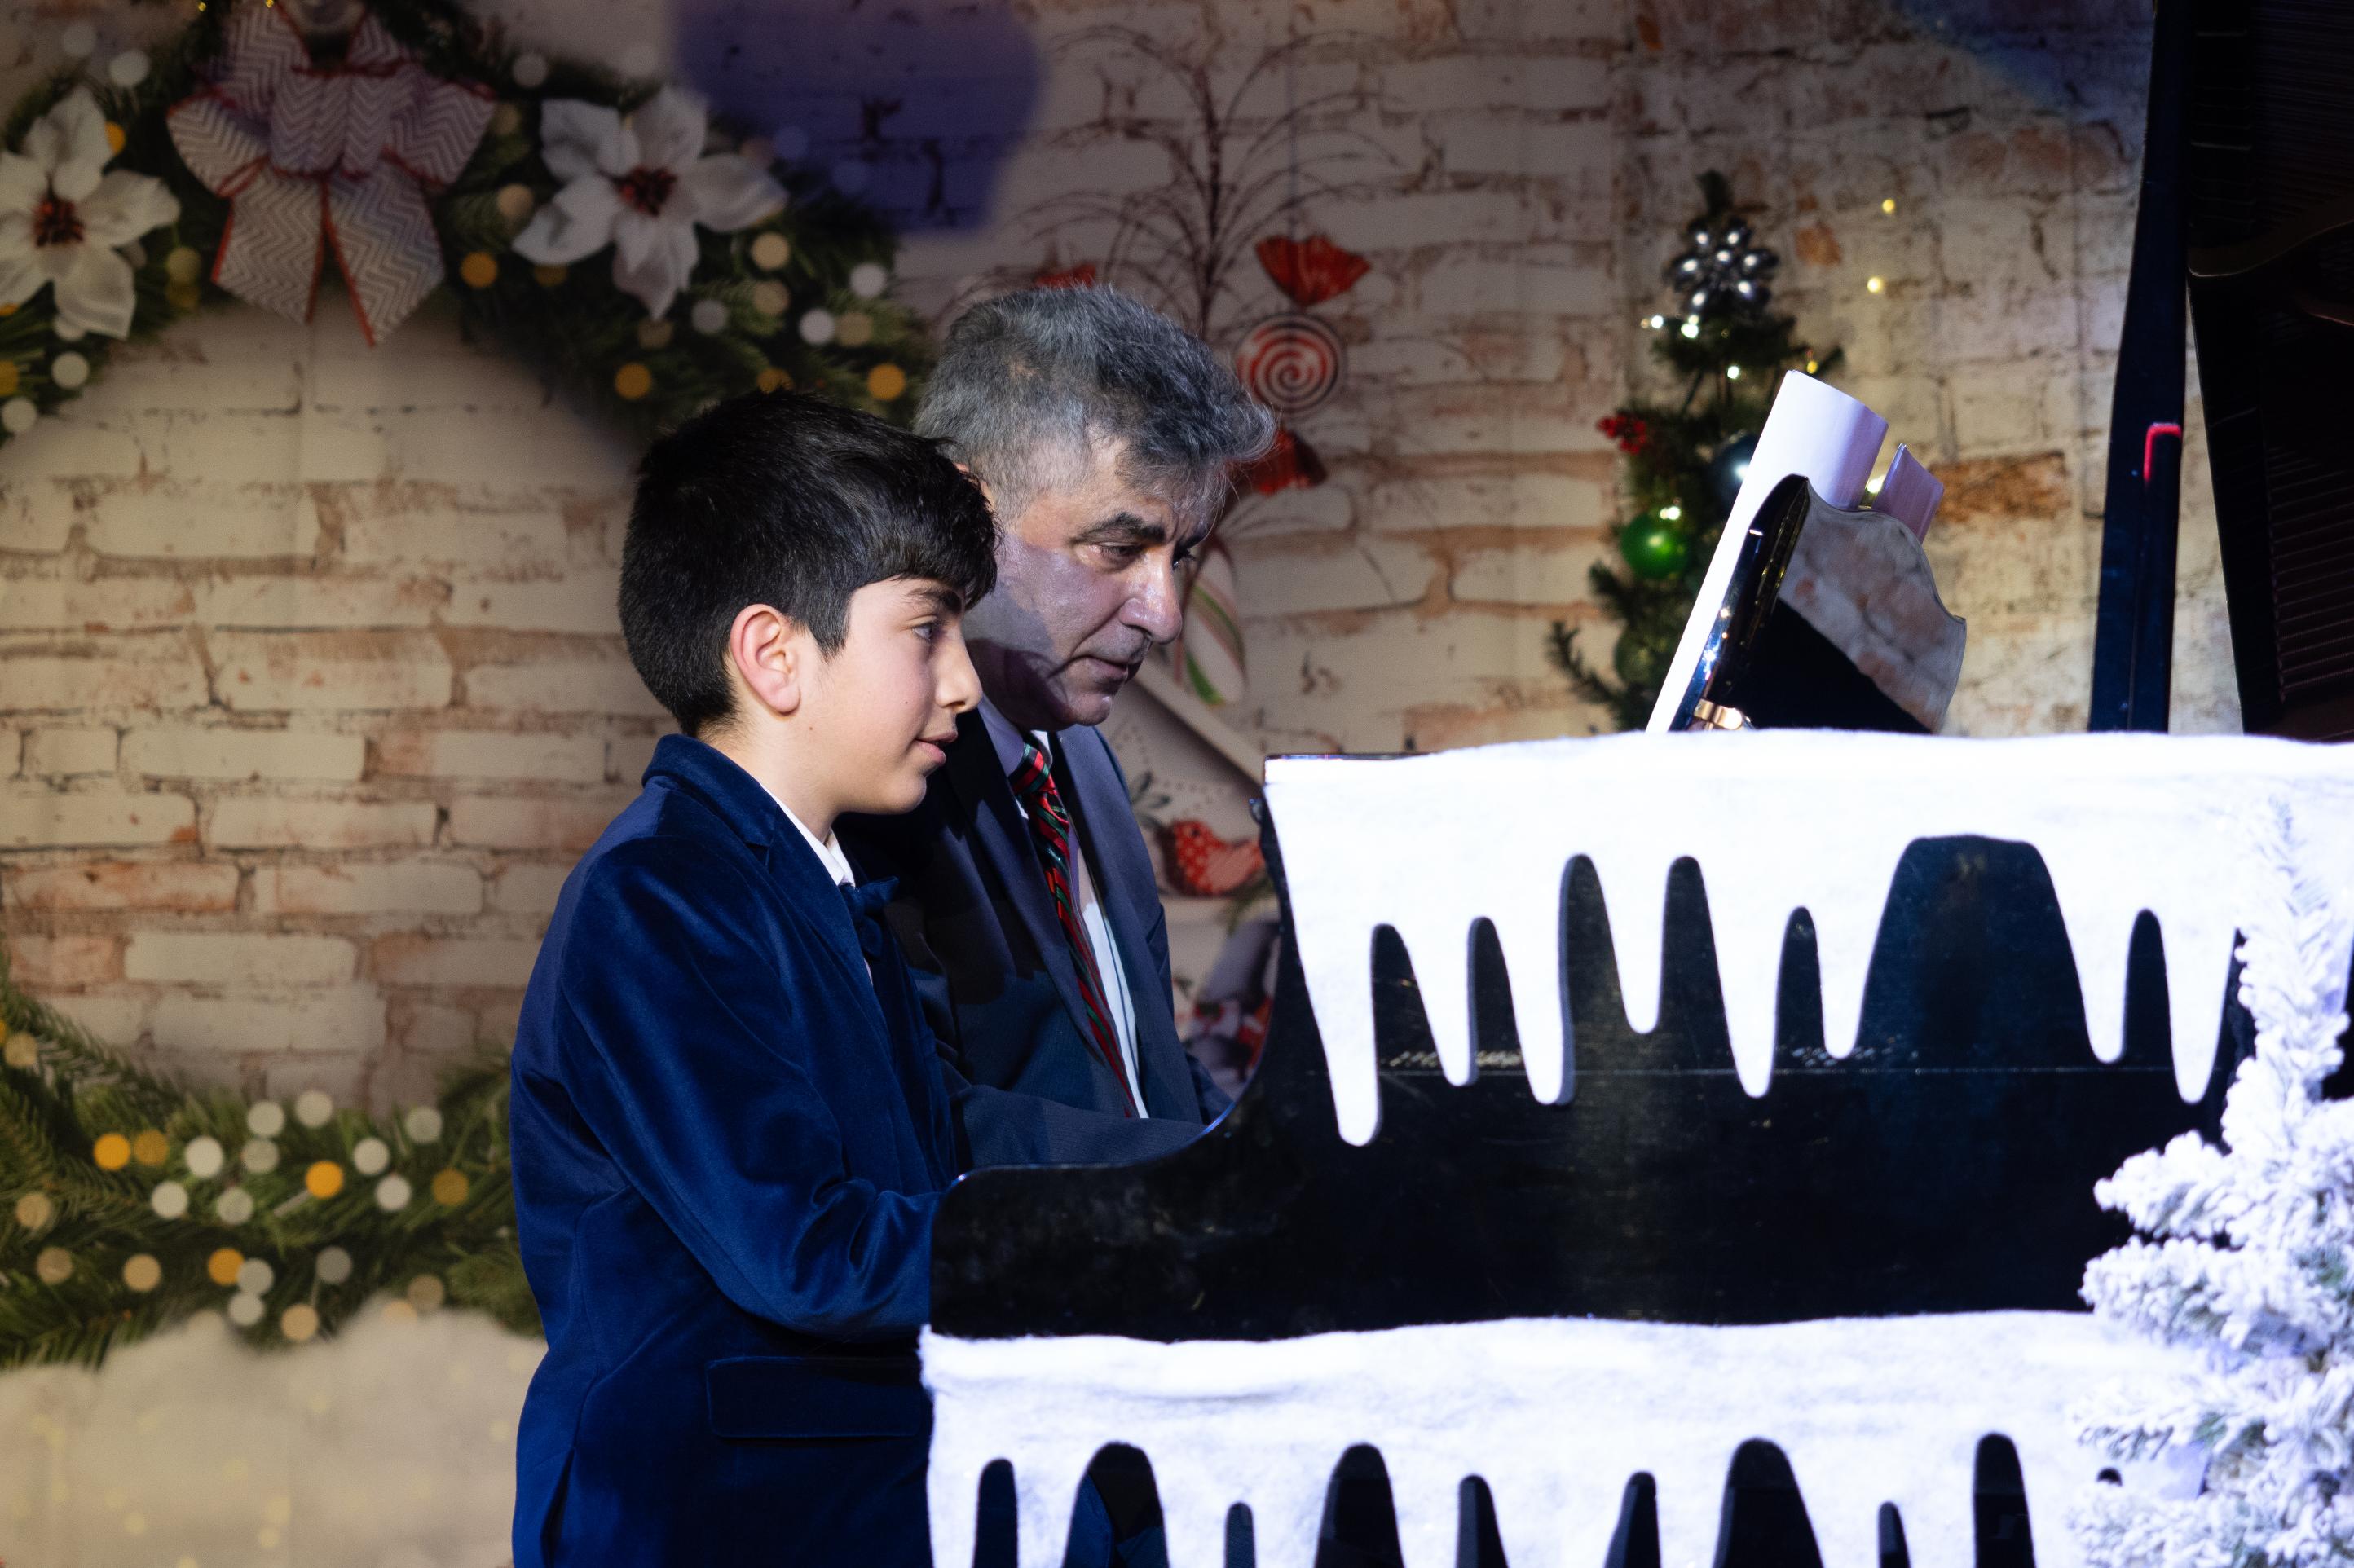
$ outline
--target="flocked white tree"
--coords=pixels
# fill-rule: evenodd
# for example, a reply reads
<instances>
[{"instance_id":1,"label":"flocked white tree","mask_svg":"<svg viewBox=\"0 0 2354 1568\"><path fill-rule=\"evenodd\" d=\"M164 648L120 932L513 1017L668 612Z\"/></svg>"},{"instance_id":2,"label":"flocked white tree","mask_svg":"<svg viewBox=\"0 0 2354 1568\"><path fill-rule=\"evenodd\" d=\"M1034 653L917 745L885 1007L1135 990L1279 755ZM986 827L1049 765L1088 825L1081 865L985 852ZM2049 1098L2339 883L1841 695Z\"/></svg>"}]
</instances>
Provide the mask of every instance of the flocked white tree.
<instances>
[{"instance_id":1,"label":"flocked white tree","mask_svg":"<svg viewBox=\"0 0 2354 1568\"><path fill-rule=\"evenodd\" d=\"M2115 1402L2087 1414L2084 1437L2122 1460L2152 1460L2176 1485L2094 1487L2073 1517L2091 1568L2291 1568L2354 1562L2354 1104L2321 1097L2321 1083L2339 1065L2346 996L2349 890L2326 887L2307 864L2285 811L2273 822L2267 861L2279 890L2262 903L2275 914L2244 935L2240 997L2255 1024L2255 1052L2237 1068L2225 1102L2220 1147L2193 1132L2130 1160L2094 1192L2104 1206L2124 1213L2141 1234L2089 1266L2083 1293L2102 1316L2196 1354L2192 1368L2168 1385L2115 1391Z\"/></svg>"}]
</instances>

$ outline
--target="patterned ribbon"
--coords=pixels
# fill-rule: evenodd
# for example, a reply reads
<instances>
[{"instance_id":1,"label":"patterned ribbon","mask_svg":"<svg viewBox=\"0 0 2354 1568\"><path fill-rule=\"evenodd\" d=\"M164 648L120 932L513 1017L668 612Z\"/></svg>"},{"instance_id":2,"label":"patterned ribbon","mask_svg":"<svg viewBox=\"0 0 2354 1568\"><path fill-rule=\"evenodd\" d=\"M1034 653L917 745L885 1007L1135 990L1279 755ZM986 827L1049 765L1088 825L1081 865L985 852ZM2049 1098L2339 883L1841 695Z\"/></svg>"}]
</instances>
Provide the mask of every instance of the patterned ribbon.
<instances>
[{"instance_id":1,"label":"patterned ribbon","mask_svg":"<svg viewBox=\"0 0 2354 1568\"><path fill-rule=\"evenodd\" d=\"M317 68L286 5L239 6L228 23L224 53L208 86L173 107L166 122L184 161L203 185L233 204L213 269L214 281L248 302L300 322L309 319L326 245L332 245L351 292L363 333L372 346L390 333L443 279L442 255L426 196L462 173L493 111L493 99L483 87L437 79L397 43L374 15L360 21L342 66Z\"/></svg>"},{"instance_id":2,"label":"patterned ribbon","mask_svg":"<svg viewBox=\"0 0 2354 1568\"><path fill-rule=\"evenodd\" d=\"M1080 923L1068 872L1070 821L1053 775L1050 758L1036 743L1026 743L1023 757L1012 777L1013 787L1023 805L1073 964L1096 1047L1120 1086L1127 1115L1136 1115L1135 1102L1106 1001L1100 971Z\"/></svg>"}]
</instances>

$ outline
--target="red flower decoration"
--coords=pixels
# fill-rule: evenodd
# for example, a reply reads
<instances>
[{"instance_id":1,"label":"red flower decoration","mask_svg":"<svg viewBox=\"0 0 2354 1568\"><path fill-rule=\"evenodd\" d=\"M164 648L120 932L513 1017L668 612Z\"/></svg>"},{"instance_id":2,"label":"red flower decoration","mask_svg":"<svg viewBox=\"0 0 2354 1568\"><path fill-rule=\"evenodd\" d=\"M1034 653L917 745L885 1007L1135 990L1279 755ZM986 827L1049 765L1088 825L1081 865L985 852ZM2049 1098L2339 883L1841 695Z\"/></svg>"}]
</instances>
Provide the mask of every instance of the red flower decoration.
<instances>
[{"instance_id":1,"label":"red flower decoration","mask_svg":"<svg viewBox=\"0 0 2354 1568\"><path fill-rule=\"evenodd\" d=\"M1647 422L1636 416L1622 413L1606 416L1596 422L1596 429L1616 442L1622 452L1631 455L1641 451L1649 442L1649 433Z\"/></svg>"},{"instance_id":2,"label":"red flower decoration","mask_svg":"<svg viewBox=\"0 0 2354 1568\"><path fill-rule=\"evenodd\" d=\"M1041 271L1034 276L1034 281L1036 286L1051 288L1072 288L1093 286L1097 281L1098 272L1092 262L1082 262L1068 268Z\"/></svg>"},{"instance_id":3,"label":"red flower decoration","mask_svg":"<svg viewBox=\"0 0 2354 1568\"><path fill-rule=\"evenodd\" d=\"M1198 820L1187 819L1172 823L1163 831L1169 873L1179 891L1192 896L1223 896L1235 891L1258 873L1263 863L1259 844L1254 840L1224 841Z\"/></svg>"},{"instance_id":4,"label":"red flower decoration","mask_svg":"<svg viewBox=\"0 0 2354 1568\"><path fill-rule=\"evenodd\" d=\"M1320 235L1299 242L1282 236L1263 238L1256 245L1256 252L1268 276L1284 293L1304 309L1345 292L1371 269L1369 262Z\"/></svg>"},{"instance_id":5,"label":"red flower decoration","mask_svg":"<svg viewBox=\"0 0 2354 1568\"><path fill-rule=\"evenodd\" d=\"M1324 482L1328 472L1317 454L1288 427L1278 425L1273 445L1266 454L1237 471L1236 481L1262 496L1290 488L1313 488Z\"/></svg>"}]
</instances>

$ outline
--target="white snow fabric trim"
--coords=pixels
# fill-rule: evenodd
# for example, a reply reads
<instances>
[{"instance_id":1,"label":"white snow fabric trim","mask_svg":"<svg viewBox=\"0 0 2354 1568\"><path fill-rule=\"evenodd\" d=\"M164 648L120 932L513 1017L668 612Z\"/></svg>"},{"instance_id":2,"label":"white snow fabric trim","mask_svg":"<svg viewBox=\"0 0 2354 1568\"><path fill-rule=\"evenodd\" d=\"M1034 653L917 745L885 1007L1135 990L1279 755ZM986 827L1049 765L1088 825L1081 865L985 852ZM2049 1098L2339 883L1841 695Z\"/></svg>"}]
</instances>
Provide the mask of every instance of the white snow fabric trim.
<instances>
[{"instance_id":1,"label":"white snow fabric trim","mask_svg":"<svg viewBox=\"0 0 2354 1568\"><path fill-rule=\"evenodd\" d=\"M1459 1085L1473 1074L1469 971L1472 922L1492 919L1511 979L1518 1033L1532 1092L1549 1103L1567 1099L1575 1083L1563 991L1560 914L1565 863L1583 854L1599 873L1629 1022L1648 1031L1659 1017L1666 874L1679 856L1695 857L1705 883L1736 1068L1752 1095L1766 1092L1781 951L1788 915L1803 906L1816 927L1827 1044L1836 1055L1852 1051L1881 911L1900 855L1917 839L1971 833L2033 844L2050 870L2081 981L2094 1054L2110 1062L2121 1053L2127 952L2137 915L2154 912L2163 933L2179 1086L2195 1098L2211 1068L2235 931L2274 893L2259 848L2277 810L2290 812L2328 886L2354 885L2354 749L2258 738L2111 735L1988 741L1797 731L1737 735L1639 735L1498 746L1405 758L1282 758L1269 760L1267 796L1280 839L1300 958L1326 1049L1341 1135L1366 1144L1379 1125L1370 967L1374 927L1392 925L1408 946L1444 1071ZM2338 921L2336 962L2344 969L2346 923Z\"/></svg>"},{"instance_id":2,"label":"white snow fabric trim","mask_svg":"<svg viewBox=\"0 0 2354 1568\"><path fill-rule=\"evenodd\" d=\"M1407 1568L1454 1568L1460 1481L1485 1478L1512 1568L1596 1568L1618 1520L1625 1485L1638 1471L1655 1478L1663 1568L1702 1568L1712 1560L1728 1467L1743 1441L1769 1439L1788 1457L1828 1568L1876 1568L1879 1505L1898 1505L1915 1568L1967 1568L1973 1560L1971 1501L1976 1446L1987 1434L2007 1435L2018 1449L2041 1568L2074 1568L2081 1559L2065 1514L2107 1459L2079 1444L2067 1408L2112 1379L2179 1370L2168 1353L2080 1313L2002 1312L1724 1328L1570 1319L1433 1326L1281 1340L1159 1343L1097 1336L978 1341L926 1335L922 1361L936 1405L928 1486L935 1562L970 1563L981 1472L1001 1457L1014 1468L1023 1568L1057 1568L1080 1476L1102 1445L1130 1443L1150 1459L1175 1568L1217 1568L1230 1505L1251 1508L1260 1568L1310 1568L1330 1474L1345 1448L1370 1443L1384 1457Z\"/></svg>"}]
</instances>

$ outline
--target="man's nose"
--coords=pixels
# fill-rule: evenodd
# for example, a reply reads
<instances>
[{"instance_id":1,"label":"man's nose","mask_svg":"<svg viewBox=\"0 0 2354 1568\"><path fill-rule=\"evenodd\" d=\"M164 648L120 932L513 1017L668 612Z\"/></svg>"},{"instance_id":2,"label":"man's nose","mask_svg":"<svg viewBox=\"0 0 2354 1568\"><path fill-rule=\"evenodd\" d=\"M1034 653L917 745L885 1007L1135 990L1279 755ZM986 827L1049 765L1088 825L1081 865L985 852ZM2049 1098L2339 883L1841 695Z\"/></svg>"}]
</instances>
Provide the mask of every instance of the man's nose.
<instances>
[{"instance_id":1,"label":"man's nose","mask_svg":"<svg viewBox=\"0 0 2354 1568\"><path fill-rule=\"evenodd\" d=\"M1165 556L1155 556L1145 564L1143 578L1129 599L1123 618L1129 624L1145 632L1156 644L1173 641L1182 628L1182 605L1173 562Z\"/></svg>"},{"instance_id":2,"label":"man's nose","mask_svg":"<svg viewBox=\"0 0 2354 1568\"><path fill-rule=\"evenodd\" d=\"M953 713L961 714L971 710L977 705L981 694L980 682L960 628L950 637L941 652L936 687L936 696L939 705Z\"/></svg>"}]
</instances>

